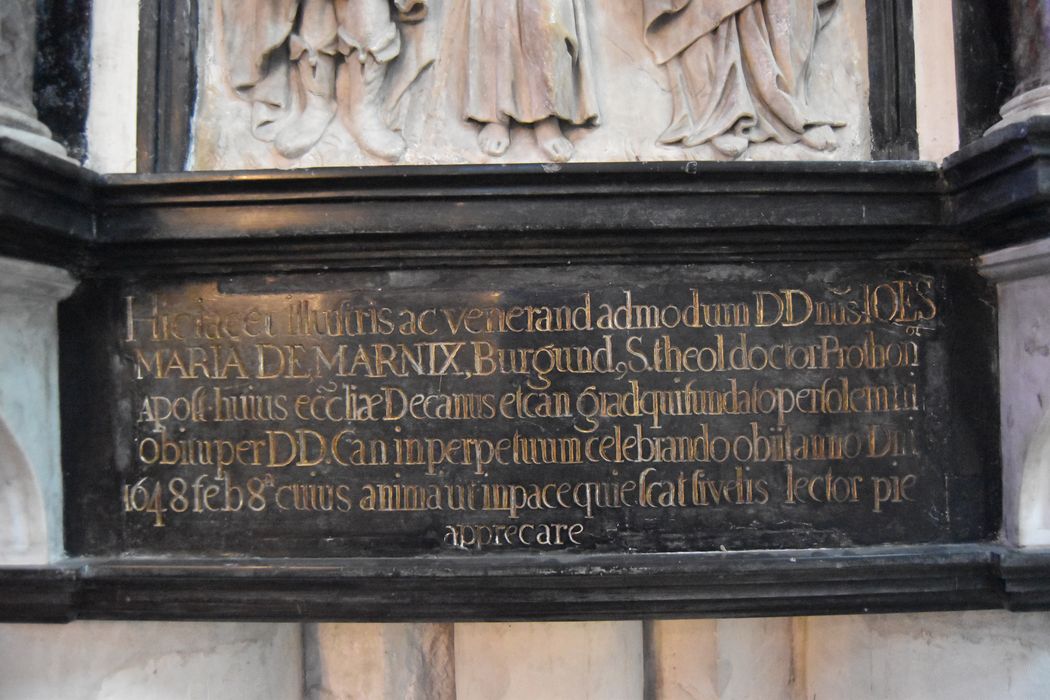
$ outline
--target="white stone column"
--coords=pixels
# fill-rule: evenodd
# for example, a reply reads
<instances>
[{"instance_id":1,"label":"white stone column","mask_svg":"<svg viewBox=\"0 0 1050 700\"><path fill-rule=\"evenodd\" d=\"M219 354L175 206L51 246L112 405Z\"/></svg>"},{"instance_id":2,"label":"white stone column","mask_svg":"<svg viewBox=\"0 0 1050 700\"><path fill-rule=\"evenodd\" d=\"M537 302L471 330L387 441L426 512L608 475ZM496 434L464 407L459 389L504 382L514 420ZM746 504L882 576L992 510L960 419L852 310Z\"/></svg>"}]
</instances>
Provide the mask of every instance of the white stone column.
<instances>
[{"instance_id":1,"label":"white stone column","mask_svg":"<svg viewBox=\"0 0 1050 700\"><path fill-rule=\"evenodd\" d=\"M33 101L33 76L36 53L36 0L3 0L0 4L0 137L11 138L53 155L65 157L66 153L63 147L51 139L51 131L38 120Z\"/></svg>"},{"instance_id":2,"label":"white stone column","mask_svg":"<svg viewBox=\"0 0 1050 700\"><path fill-rule=\"evenodd\" d=\"M72 292L75 282L66 271L34 263L0 258L0 565L43 563L62 554L62 478L60 458L57 303Z\"/></svg>"},{"instance_id":3,"label":"white stone column","mask_svg":"<svg viewBox=\"0 0 1050 700\"><path fill-rule=\"evenodd\" d=\"M80 622L67 625L0 625L0 697L22 700L287 700L299 700L302 696L302 658L300 625L294 624L112 622Z\"/></svg>"},{"instance_id":4,"label":"white stone column","mask_svg":"<svg viewBox=\"0 0 1050 700\"><path fill-rule=\"evenodd\" d=\"M803 697L804 679L795 661L795 621L787 618L651 621L646 624L646 700L750 700L757 697L766 700L791 700Z\"/></svg>"},{"instance_id":5,"label":"white stone column","mask_svg":"<svg viewBox=\"0 0 1050 700\"><path fill-rule=\"evenodd\" d=\"M305 677L305 700L455 700L456 690L454 673L452 624L309 624L304 627Z\"/></svg>"},{"instance_id":6,"label":"white stone column","mask_svg":"<svg viewBox=\"0 0 1050 700\"><path fill-rule=\"evenodd\" d=\"M566 622L562 623L487 623L455 625L455 668L457 700L637 700L642 700L644 685L642 622Z\"/></svg>"},{"instance_id":7,"label":"white stone column","mask_svg":"<svg viewBox=\"0 0 1050 700\"><path fill-rule=\"evenodd\" d=\"M982 273L997 283L999 302L999 355L1004 493L1004 534L1009 541L1020 546L1050 545L1050 239L1010 248L984 256L981 261Z\"/></svg>"}]
</instances>

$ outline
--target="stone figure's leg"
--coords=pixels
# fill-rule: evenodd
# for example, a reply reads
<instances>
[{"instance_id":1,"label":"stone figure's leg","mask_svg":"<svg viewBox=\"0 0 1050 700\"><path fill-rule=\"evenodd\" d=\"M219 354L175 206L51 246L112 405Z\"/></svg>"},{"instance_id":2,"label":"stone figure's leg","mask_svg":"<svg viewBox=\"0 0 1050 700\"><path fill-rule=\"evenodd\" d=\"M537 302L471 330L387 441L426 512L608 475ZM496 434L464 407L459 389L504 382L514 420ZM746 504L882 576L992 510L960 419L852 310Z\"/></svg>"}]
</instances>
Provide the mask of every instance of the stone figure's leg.
<instances>
[{"instance_id":1,"label":"stone figure's leg","mask_svg":"<svg viewBox=\"0 0 1050 700\"><path fill-rule=\"evenodd\" d=\"M464 118L481 124L477 137L479 149L490 156L499 157L507 151L511 143L509 124L511 116L515 111L512 89L515 79L515 64L511 53L520 43L518 32L518 0L469 0L469 7L464 106Z\"/></svg>"},{"instance_id":2,"label":"stone figure's leg","mask_svg":"<svg viewBox=\"0 0 1050 700\"><path fill-rule=\"evenodd\" d=\"M829 20L837 5L837 0L809 0L796 9L806 14L801 15L802 19L812 21L812 27L809 33L811 40L806 52L806 62L799 83L802 99L806 100L807 77L809 61L811 57L820 31ZM807 125L806 129L802 136L802 142L809 147L819 151L834 151L838 146L838 140L833 126L841 126L840 121L833 124L824 123Z\"/></svg>"},{"instance_id":3,"label":"stone figure's leg","mask_svg":"<svg viewBox=\"0 0 1050 700\"><path fill-rule=\"evenodd\" d=\"M576 62L572 48L579 45L574 17L573 0L534 0L529 3L519 5L519 49L516 53L516 79L514 84L517 113L513 115L520 122L533 125L533 132L537 145L547 158L555 162L566 162L573 156L574 146L562 133L560 120L573 121L577 116L577 78L574 66Z\"/></svg>"},{"instance_id":4,"label":"stone figure's leg","mask_svg":"<svg viewBox=\"0 0 1050 700\"><path fill-rule=\"evenodd\" d=\"M303 0L299 31L291 36L291 56L294 62L295 87L293 91L301 102L301 112L277 135L275 146L279 153L289 158L298 158L310 150L320 140L336 112L335 91L336 70L335 66L336 30L334 11L328 0Z\"/></svg>"},{"instance_id":5,"label":"stone figure's leg","mask_svg":"<svg viewBox=\"0 0 1050 700\"><path fill-rule=\"evenodd\" d=\"M339 79L346 89L342 113L345 123L361 148L375 156L388 161L397 161L404 153L406 146L404 139L389 126L383 116L384 81L388 65L400 52L400 38L397 27L391 19L390 8L387 0L336 0L340 49L347 59L339 69Z\"/></svg>"},{"instance_id":6,"label":"stone figure's leg","mask_svg":"<svg viewBox=\"0 0 1050 700\"><path fill-rule=\"evenodd\" d=\"M291 85L288 41L294 27L299 7L299 0L222 0L221 5L224 49L228 82L236 92L251 103L250 125L253 136L261 141L273 142L284 125L296 117L300 107Z\"/></svg>"},{"instance_id":7,"label":"stone figure's leg","mask_svg":"<svg viewBox=\"0 0 1050 700\"><path fill-rule=\"evenodd\" d=\"M821 23L820 5L816 0L763 0L750 6L739 14L739 23L743 60L758 107L758 127L755 140L770 138L785 144L801 141L818 150L832 150L836 145L836 139L827 119L810 114L806 96L806 85L810 62Z\"/></svg>"},{"instance_id":8,"label":"stone figure's leg","mask_svg":"<svg viewBox=\"0 0 1050 700\"><path fill-rule=\"evenodd\" d=\"M736 15L725 20L716 30L702 36L668 64L672 90L675 95L674 114L671 125L660 138L660 143L671 144L679 143L688 149L709 143L721 157L735 158L741 155L750 143L749 132L755 121L755 113L743 70Z\"/></svg>"}]
</instances>

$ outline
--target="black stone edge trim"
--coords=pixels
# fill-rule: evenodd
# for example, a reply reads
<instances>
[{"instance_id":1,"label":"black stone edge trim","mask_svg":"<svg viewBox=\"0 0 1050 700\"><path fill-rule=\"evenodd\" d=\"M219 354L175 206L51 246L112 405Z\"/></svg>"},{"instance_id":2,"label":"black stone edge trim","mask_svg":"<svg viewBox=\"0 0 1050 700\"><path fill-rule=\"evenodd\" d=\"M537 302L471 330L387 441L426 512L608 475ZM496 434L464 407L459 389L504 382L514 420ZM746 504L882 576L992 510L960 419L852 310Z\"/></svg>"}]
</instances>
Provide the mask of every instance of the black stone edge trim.
<instances>
[{"instance_id":1,"label":"black stone edge trim","mask_svg":"<svg viewBox=\"0 0 1050 700\"><path fill-rule=\"evenodd\" d=\"M308 620L353 621L634 619L648 617L702 617L812 615L1000 608L1017 611L1050 610L1050 551L1016 550L987 542L982 544L868 548L859 549L606 556L477 556L398 559L296 560L239 559L235 560L70 560L45 568L0 568L0 622L59 621L82 619L297 621Z\"/></svg>"},{"instance_id":2,"label":"black stone edge trim","mask_svg":"<svg viewBox=\"0 0 1050 700\"><path fill-rule=\"evenodd\" d=\"M869 80L869 111L872 122L872 159L913 159L918 157L918 144L916 104L914 25L911 0L883 0L867 4Z\"/></svg>"},{"instance_id":3,"label":"black stone edge trim","mask_svg":"<svg viewBox=\"0 0 1050 700\"><path fill-rule=\"evenodd\" d=\"M1024 122L1009 126L966 146L945 160L942 168L948 195L949 219L966 238L979 241L985 250L995 249L1045 235L1050 214L1050 117L1036 117Z\"/></svg>"},{"instance_id":4,"label":"black stone edge trim","mask_svg":"<svg viewBox=\"0 0 1050 700\"><path fill-rule=\"evenodd\" d=\"M0 139L0 254L54 264L88 275L214 274L232 271L467 265L534 265L567 262L745 261L766 258L813 260L862 254L896 258L963 257L1044 235L1050 212L1050 118L1036 118L986 137L947 159L942 168L919 162L673 163L399 167L100 176L57 158L42 156L14 142Z\"/></svg>"},{"instance_id":5,"label":"black stone edge trim","mask_svg":"<svg viewBox=\"0 0 1050 700\"><path fill-rule=\"evenodd\" d=\"M197 68L195 60L198 28L198 9L196 0L139 0L139 33L137 166L142 172L168 172L181 170L186 162L191 140L191 124L197 97Z\"/></svg>"},{"instance_id":6,"label":"black stone edge trim","mask_svg":"<svg viewBox=\"0 0 1050 700\"><path fill-rule=\"evenodd\" d=\"M0 137L0 255L76 269L86 263L88 246L95 238L95 203L103 178L64 159L44 154L13 140Z\"/></svg>"}]
</instances>

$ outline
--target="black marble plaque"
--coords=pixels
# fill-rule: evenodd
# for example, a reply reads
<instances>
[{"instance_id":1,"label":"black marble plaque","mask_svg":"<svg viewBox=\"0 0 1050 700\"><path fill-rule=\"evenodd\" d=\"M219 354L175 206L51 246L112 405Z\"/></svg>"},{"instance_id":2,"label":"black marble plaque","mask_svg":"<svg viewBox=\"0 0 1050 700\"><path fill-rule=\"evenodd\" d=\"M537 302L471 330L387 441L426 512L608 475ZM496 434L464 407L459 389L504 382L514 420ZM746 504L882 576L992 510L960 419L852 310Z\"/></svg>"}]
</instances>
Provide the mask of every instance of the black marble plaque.
<instances>
[{"instance_id":1,"label":"black marble plaque","mask_svg":"<svg viewBox=\"0 0 1050 700\"><path fill-rule=\"evenodd\" d=\"M296 556L308 557L657 552L838 547L975 541L993 527L984 473L996 460L993 327L987 291L967 264L858 263L641 266L247 275L218 278L100 282L84 287L63 313L66 337L81 324L85 343L63 357L67 392L74 386L82 408L66 409L67 541L76 554Z\"/></svg>"}]
</instances>

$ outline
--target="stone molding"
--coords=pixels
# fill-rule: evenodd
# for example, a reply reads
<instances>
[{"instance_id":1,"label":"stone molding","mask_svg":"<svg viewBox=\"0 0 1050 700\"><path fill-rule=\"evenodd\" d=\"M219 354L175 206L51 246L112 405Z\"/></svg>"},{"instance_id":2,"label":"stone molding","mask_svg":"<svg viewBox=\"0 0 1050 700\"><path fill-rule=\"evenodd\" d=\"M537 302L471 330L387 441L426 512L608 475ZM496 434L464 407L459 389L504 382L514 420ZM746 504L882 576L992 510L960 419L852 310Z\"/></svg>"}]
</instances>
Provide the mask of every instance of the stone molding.
<instances>
[{"instance_id":1,"label":"stone molding","mask_svg":"<svg viewBox=\"0 0 1050 700\"><path fill-rule=\"evenodd\" d=\"M980 258L980 270L985 277L999 283L1025 279L1050 274L1050 237L1033 242L1007 248L989 253Z\"/></svg>"},{"instance_id":2,"label":"stone molding","mask_svg":"<svg viewBox=\"0 0 1050 700\"><path fill-rule=\"evenodd\" d=\"M65 270L33 262L8 258L0 258L0 295L13 295L20 298L58 303L70 295L75 288L77 283L73 276Z\"/></svg>"}]
</instances>

